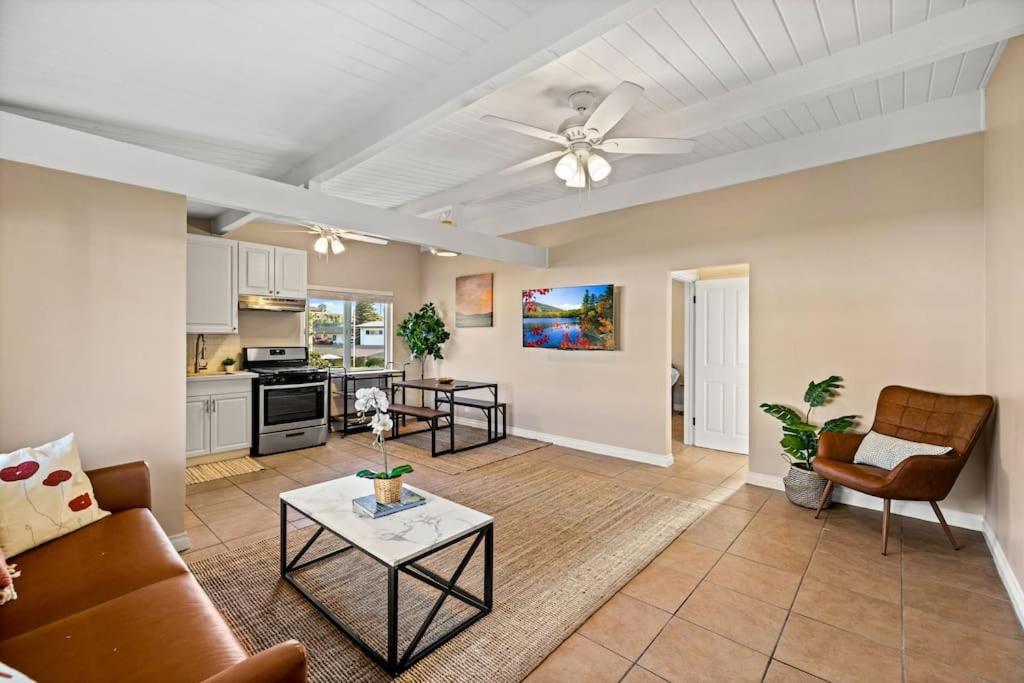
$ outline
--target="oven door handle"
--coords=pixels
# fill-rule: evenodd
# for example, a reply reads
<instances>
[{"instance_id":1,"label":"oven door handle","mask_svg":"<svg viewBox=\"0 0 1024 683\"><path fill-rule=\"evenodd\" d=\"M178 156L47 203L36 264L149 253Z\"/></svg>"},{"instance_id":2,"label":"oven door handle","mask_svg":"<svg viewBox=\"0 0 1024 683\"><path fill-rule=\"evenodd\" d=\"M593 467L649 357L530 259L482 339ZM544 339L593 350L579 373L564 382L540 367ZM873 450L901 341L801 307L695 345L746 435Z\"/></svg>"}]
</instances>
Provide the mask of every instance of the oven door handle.
<instances>
[{"instance_id":1,"label":"oven door handle","mask_svg":"<svg viewBox=\"0 0 1024 683\"><path fill-rule=\"evenodd\" d=\"M261 392L278 390L295 389L315 387L325 387L327 382L325 381L301 384L286 384L263 386L260 387Z\"/></svg>"}]
</instances>

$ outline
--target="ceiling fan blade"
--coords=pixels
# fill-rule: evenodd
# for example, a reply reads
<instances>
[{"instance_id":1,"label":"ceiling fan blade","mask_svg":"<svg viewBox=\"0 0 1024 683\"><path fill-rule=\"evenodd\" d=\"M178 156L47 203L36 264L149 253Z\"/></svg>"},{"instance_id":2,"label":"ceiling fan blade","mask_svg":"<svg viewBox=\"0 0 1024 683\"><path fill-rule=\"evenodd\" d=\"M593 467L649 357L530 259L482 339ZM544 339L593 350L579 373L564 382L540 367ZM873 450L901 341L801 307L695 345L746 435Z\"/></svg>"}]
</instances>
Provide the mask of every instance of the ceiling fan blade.
<instances>
[{"instance_id":1,"label":"ceiling fan blade","mask_svg":"<svg viewBox=\"0 0 1024 683\"><path fill-rule=\"evenodd\" d=\"M499 126L518 133L533 137L564 146L568 146L568 140L562 135L533 126L519 122L491 115L486 115L481 117L481 121Z\"/></svg>"},{"instance_id":2,"label":"ceiling fan blade","mask_svg":"<svg viewBox=\"0 0 1024 683\"><path fill-rule=\"evenodd\" d=\"M540 155L527 160L500 171L498 175L507 175L540 165L565 155L565 150L560 150Z\"/></svg>"},{"instance_id":3,"label":"ceiling fan blade","mask_svg":"<svg viewBox=\"0 0 1024 683\"><path fill-rule=\"evenodd\" d=\"M611 92L595 109L584 126L588 133L593 132L593 137L599 138L603 136L621 121L621 120L635 104L644 91L643 87L628 81L624 81Z\"/></svg>"},{"instance_id":4,"label":"ceiling fan blade","mask_svg":"<svg viewBox=\"0 0 1024 683\"><path fill-rule=\"evenodd\" d=\"M604 141L595 147L603 152L622 154L686 154L693 150L695 144L694 140L663 138L612 138Z\"/></svg>"},{"instance_id":5,"label":"ceiling fan blade","mask_svg":"<svg viewBox=\"0 0 1024 683\"><path fill-rule=\"evenodd\" d=\"M378 245L388 245L388 240L368 235L344 231L338 231L338 236L344 239Z\"/></svg>"}]
</instances>

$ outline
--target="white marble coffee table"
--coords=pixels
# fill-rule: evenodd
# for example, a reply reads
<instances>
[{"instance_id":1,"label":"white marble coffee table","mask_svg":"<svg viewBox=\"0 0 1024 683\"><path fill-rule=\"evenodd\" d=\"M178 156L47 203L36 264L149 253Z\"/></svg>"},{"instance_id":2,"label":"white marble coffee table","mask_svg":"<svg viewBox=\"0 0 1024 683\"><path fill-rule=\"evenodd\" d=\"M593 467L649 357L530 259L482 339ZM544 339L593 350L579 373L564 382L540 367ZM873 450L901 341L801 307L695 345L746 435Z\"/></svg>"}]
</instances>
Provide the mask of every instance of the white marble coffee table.
<instances>
[{"instance_id":1,"label":"white marble coffee table","mask_svg":"<svg viewBox=\"0 0 1024 683\"><path fill-rule=\"evenodd\" d=\"M374 493L372 481L349 476L286 492L280 494L280 575L393 677L490 612L493 601L493 517L412 486L405 487L427 499L423 505L375 520L358 514L352 508L352 499ZM323 562L354 548L387 567L388 615L387 653L379 653L334 614L296 580L295 573L311 564ZM441 591L430 612L403 654L398 653L398 575L400 571ZM475 608L475 613L421 648L420 641L449 595ZM452 577L444 578L417 563L425 558L471 536L474 540ZM287 556L287 511L290 506L311 520L319 527L293 558ZM460 577L481 544L483 544L484 582L482 599L456 586ZM348 546L303 562L302 558L325 530L347 542Z\"/></svg>"}]
</instances>

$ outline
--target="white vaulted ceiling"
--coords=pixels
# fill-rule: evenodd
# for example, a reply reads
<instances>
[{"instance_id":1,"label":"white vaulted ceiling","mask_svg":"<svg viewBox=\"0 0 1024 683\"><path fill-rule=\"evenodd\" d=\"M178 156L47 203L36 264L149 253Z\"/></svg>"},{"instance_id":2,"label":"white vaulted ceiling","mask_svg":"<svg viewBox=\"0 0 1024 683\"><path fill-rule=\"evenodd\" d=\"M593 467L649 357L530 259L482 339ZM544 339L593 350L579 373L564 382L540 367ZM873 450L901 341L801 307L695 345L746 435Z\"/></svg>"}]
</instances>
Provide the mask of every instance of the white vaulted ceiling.
<instances>
[{"instance_id":1,"label":"white vaulted ceiling","mask_svg":"<svg viewBox=\"0 0 1024 683\"><path fill-rule=\"evenodd\" d=\"M366 0L150 0L143 2L112 0L1 0L0 5L0 101L5 109L250 173L270 176L281 173L345 133L350 125L406 92L417 89L532 12L509 0L437 1L427 5L405 0L370 1Z\"/></svg>"},{"instance_id":2,"label":"white vaulted ceiling","mask_svg":"<svg viewBox=\"0 0 1024 683\"><path fill-rule=\"evenodd\" d=\"M612 157L609 187L867 121L885 122L905 110L917 111L981 89L999 57L1001 41L1024 29L1012 0L637 0L597 7L578 0L188 0L147 2L48 0L0 0L0 105L2 109L240 171L297 184L316 180L322 193L406 214L431 217L456 205L462 228L501 233L544 220L536 208L578 195L554 178L550 164L515 175L499 175L500 170L555 147L479 121L487 113L553 130L571 114L565 98L574 90L589 89L601 98L626 79L645 87L643 98L614 131L616 135L693 137L698 144L690 155ZM571 37L515 56L515 31L551 16L558 4L573 9L559 20L582 27ZM986 26L982 8L1004 11L1016 22L1006 28ZM483 83L460 94L445 90L464 75L467 83ZM528 65L510 76L506 67L517 60ZM218 212L218 208L192 205L194 211ZM491 50L499 54L486 72Z\"/></svg>"}]
</instances>

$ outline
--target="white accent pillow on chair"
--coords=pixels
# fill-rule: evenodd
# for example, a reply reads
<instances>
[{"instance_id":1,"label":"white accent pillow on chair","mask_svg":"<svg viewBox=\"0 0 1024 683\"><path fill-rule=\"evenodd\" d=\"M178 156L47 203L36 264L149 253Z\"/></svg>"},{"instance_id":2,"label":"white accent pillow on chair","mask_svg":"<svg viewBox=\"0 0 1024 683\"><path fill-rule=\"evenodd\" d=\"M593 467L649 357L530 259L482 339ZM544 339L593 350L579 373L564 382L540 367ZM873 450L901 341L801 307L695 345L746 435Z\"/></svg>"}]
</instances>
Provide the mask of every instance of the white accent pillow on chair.
<instances>
[{"instance_id":1,"label":"white accent pillow on chair","mask_svg":"<svg viewBox=\"0 0 1024 683\"><path fill-rule=\"evenodd\" d=\"M89 479L82 469L74 435L74 433L42 446L23 448L12 453L0 454L0 544L7 558L69 533L111 514L99 508Z\"/></svg>"},{"instance_id":2,"label":"white accent pillow on chair","mask_svg":"<svg viewBox=\"0 0 1024 683\"><path fill-rule=\"evenodd\" d=\"M915 455L942 455L951 452L951 447L914 442L869 431L865 436L855 454L853 462L857 464L866 464L889 470L893 469L904 460Z\"/></svg>"}]
</instances>

